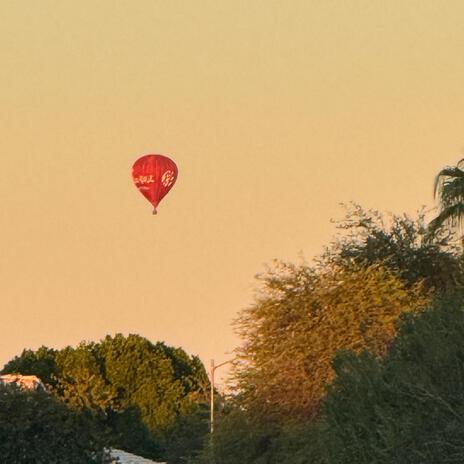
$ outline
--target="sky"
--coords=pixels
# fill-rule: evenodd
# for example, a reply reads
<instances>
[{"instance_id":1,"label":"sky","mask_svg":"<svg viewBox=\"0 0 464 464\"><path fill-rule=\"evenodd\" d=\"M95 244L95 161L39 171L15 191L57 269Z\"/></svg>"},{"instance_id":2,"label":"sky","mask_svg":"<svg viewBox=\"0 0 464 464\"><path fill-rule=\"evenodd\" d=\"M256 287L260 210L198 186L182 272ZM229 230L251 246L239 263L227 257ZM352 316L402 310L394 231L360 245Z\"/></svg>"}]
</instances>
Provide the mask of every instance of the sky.
<instances>
[{"instance_id":1,"label":"sky","mask_svg":"<svg viewBox=\"0 0 464 464\"><path fill-rule=\"evenodd\" d=\"M464 3L459 0L195 0L80 0L0 1L0 309L1 313L0 366L26 348L35 349L42 345L59 348L117 333L135 333L179 347L208 361L225 362L240 342L231 326L239 311L252 303L257 283L255 278L274 258L292 261L317 256L336 233L331 220L344 216L340 203L354 202L383 211L414 214L422 205L433 208L433 180L439 169L464 157L464 27ZM132 183L131 168L137 157L149 153L168 154L180 168L177 183L159 206L157 217Z\"/></svg>"}]
</instances>

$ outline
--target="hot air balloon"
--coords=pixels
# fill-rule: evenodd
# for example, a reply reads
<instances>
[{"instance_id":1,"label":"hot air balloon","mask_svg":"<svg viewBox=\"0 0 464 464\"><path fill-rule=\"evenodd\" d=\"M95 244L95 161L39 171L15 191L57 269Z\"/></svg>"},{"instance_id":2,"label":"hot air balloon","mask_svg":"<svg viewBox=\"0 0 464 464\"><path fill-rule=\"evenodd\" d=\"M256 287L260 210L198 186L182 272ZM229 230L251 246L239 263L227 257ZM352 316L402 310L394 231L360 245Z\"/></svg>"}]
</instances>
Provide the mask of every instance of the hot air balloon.
<instances>
[{"instance_id":1,"label":"hot air balloon","mask_svg":"<svg viewBox=\"0 0 464 464\"><path fill-rule=\"evenodd\" d=\"M177 165L171 159L166 156L158 154L148 154L139 158L133 165L132 174L135 185L144 196L154 206L153 214L157 214L157 207L159 203L171 189L176 181L178 173Z\"/></svg>"}]
</instances>

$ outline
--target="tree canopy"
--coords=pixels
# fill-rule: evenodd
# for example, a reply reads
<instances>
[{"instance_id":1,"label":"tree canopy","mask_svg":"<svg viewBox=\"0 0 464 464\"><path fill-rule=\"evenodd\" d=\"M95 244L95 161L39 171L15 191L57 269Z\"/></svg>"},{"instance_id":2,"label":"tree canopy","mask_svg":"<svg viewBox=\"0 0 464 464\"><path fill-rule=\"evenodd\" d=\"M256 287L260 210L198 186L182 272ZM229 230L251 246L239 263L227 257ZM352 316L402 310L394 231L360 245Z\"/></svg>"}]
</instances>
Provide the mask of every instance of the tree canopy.
<instances>
[{"instance_id":1,"label":"tree canopy","mask_svg":"<svg viewBox=\"0 0 464 464\"><path fill-rule=\"evenodd\" d=\"M401 445L400 427L406 427L406 440L413 440L432 419L435 406L417 393L422 383L421 375L432 376L435 369L445 383L448 366L441 370L434 364L432 348L425 359L414 347L416 329L424 339L419 346L425 346L430 339L419 327L419 321L429 320L429 331L434 327L441 335L430 345L436 349L447 340L448 332L441 317L429 319L429 308L437 298L444 301L446 296L460 291L464 283L463 257L455 244L453 231L442 228L431 237L422 211L415 217L404 215L386 215L351 204L343 221L338 222L340 234L311 265L304 262L297 264L277 261L258 277L259 285L253 303L239 313L235 326L242 342L237 350L232 381L233 394L218 420L214 438L198 458L198 463L221 462L227 464L276 464L282 462L297 464L327 464L349 462L422 462L411 460L411 453L420 454L426 441L418 440L413 452L388 456L387 444L379 453L360 461L365 446L371 446L372 453L382 444L378 425L383 417L376 418L377 402L381 401L379 412L393 422L400 416L395 443ZM395 369L408 371L408 384L417 383L415 406L408 411L407 395L400 401L403 410L389 409L391 399L407 391L404 385L392 383L383 388L379 383L386 366L400 350L404 359ZM450 448L458 443L453 437L446 451L438 447L447 456L452 456ZM349 442L352 450L342 459L343 449ZM440 461L436 452L430 462L461 462L457 461ZM408 436L408 420L416 424ZM448 321L462 316L458 310ZM428 408L421 415L421 404ZM445 419L437 423L446 428ZM446 404L442 403L444 419L445 415ZM402 335L397 339L399 327ZM404 351L398 348L406 344ZM337 405L341 405L337 416Z\"/></svg>"},{"instance_id":2,"label":"tree canopy","mask_svg":"<svg viewBox=\"0 0 464 464\"><path fill-rule=\"evenodd\" d=\"M75 347L67 347L61 350L53 350L43 347L36 351L26 350L19 356L7 363L2 372L9 373L35 374L42 378L56 396L75 409L89 412L100 427L108 430L108 444L132 452L154 458L162 458L167 454L174 457L172 462L196 451L193 442L199 447L207 430L206 413L208 378L203 365L198 357L187 355L182 349L170 347L160 342L154 344L139 335L124 336L119 334L113 337L108 336L99 342L84 342ZM190 424L189 435L190 447L171 449L173 430L185 430L185 423Z\"/></svg>"},{"instance_id":3,"label":"tree canopy","mask_svg":"<svg viewBox=\"0 0 464 464\"><path fill-rule=\"evenodd\" d=\"M382 264L395 273L409 285L421 282L428 288L438 292L448 291L464 285L464 262L461 252L456 246L453 231L444 228L438 229L432 237L425 219L425 213L422 209L415 218L405 214L383 214L376 210L366 210L356 204L345 205L346 212L345 217L336 223L340 232L335 241L328 246L319 261L321 268L334 263L347 269L354 265Z\"/></svg>"},{"instance_id":4,"label":"tree canopy","mask_svg":"<svg viewBox=\"0 0 464 464\"><path fill-rule=\"evenodd\" d=\"M458 229L461 233L464 217L464 172L463 168L464 162L464 158L458 162L456 166L448 166L442 169L436 176L434 186L434 195L439 199L439 214L433 219L429 225L429 229L432 235L435 234L446 225L452 229Z\"/></svg>"},{"instance_id":5,"label":"tree canopy","mask_svg":"<svg viewBox=\"0 0 464 464\"><path fill-rule=\"evenodd\" d=\"M38 374L66 410L105 434L105 444L171 463L275 464L285 462L294 464L397 463L425 464L463 462L464 446L460 436L464 408L461 342L464 331L464 260L460 249L454 245L454 231L440 226L431 234L421 211L416 218L405 215L387 215L352 205L338 226L342 232L312 264L277 261L258 277L259 285L252 304L240 312L234 324L242 343L236 350L231 381L232 393L217 418L215 434L207 441L209 380L200 359L163 343L153 343L137 335L111 337L58 350L43 347L36 351L27 350L4 366L4 373ZM447 181L438 187L440 192L448 185ZM450 171L439 174L450 177Z\"/></svg>"},{"instance_id":6,"label":"tree canopy","mask_svg":"<svg viewBox=\"0 0 464 464\"><path fill-rule=\"evenodd\" d=\"M367 352L357 355L351 352L340 353L335 363L337 377L331 388L323 413L324 442L322 446L327 464L339 464L350 463L369 464L375 462L390 464L398 463L423 464L464 462L464 442L462 438L462 431L464 412L464 394L462 386L464 382L464 346L462 342L464 334L464 299L462 293L437 300L432 308L419 315L411 315L404 320L400 332L387 356L380 361Z\"/></svg>"},{"instance_id":7,"label":"tree canopy","mask_svg":"<svg viewBox=\"0 0 464 464\"><path fill-rule=\"evenodd\" d=\"M14 386L0 386L0 453L2 462L9 462L17 464L60 464L64 463L73 464L85 464L109 462L105 457L104 449L105 445L104 435L97 429L84 413L72 409L51 395L43 391L30 391L22 390Z\"/></svg>"},{"instance_id":8,"label":"tree canopy","mask_svg":"<svg viewBox=\"0 0 464 464\"><path fill-rule=\"evenodd\" d=\"M334 266L323 271L304 265L277 263L276 267L261 277L262 288L253 305L242 312L236 323L239 334L245 342L237 350L236 379L242 404L246 408L266 416L269 421L275 418L306 420L317 415L327 385L335 377L331 365L338 349L349 349L357 352L367 349L379 356L385 353L396 332L395 325L401 313L419 311L430 301L426 291L421 284L409 286L387 268L379 264L349 269L345 269Z\"/></svg>"}]
</instances>

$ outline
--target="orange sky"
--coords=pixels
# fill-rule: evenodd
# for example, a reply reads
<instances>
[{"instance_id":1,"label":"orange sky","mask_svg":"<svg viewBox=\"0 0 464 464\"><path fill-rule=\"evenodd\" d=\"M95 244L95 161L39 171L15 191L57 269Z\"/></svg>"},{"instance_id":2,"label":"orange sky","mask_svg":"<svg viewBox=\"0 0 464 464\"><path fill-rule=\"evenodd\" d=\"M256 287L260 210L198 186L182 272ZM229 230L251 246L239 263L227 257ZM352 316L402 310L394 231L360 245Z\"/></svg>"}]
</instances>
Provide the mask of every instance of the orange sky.
<instances>
[{"instance_id":1,"label":"orange sky","mask_svg":"<svg viewBox=\"0 0 464 464\"><path fill-rule=\"evenodd\" d=\"M381 210L413 212L423 204L432 206L432 178L443 165L456 163L463 154L464 78L464 5L463 1L380 0L197 0L77 1L69 0L0 1L0 129L0 198L0 267L2 326L0 365L26 347L60 347L117 333L136 333L182 347L207 362L212 357L221 363L237 343L229 323L251 300L255 274L275 257L296 260L300 252L311 259L334 234L330 219L341 217L340 202L355 201ZM160 205L158 216L152 216L150 206L132 185L130 174L134 159L145 153L167 153L179 166L178 183Z\"/></svg>"}]
</instances>

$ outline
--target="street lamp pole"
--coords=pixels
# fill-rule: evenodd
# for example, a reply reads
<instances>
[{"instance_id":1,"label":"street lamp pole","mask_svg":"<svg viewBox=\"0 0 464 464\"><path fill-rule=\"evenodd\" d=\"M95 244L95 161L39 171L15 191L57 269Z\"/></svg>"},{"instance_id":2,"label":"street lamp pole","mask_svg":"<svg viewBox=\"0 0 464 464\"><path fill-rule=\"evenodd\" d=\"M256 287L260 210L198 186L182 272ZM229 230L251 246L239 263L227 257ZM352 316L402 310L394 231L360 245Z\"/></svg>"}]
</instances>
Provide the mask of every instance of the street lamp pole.
<instances>
[{"instance_id":1,"label":"street lamp pole","mask_svg":"<svg viewBox=\"0 0 464 464\"><path fill-rule=\"evenodd\" d=\"M211 359L210 376L211 383L210 394L210 431L211 435L213 434L214 430L214 399L215 377L215 370L220 367L224 365L232 362L232 360L226 361L220 364L216 365L215 364L214 359Z\"/></svg>"}]
</instances>

